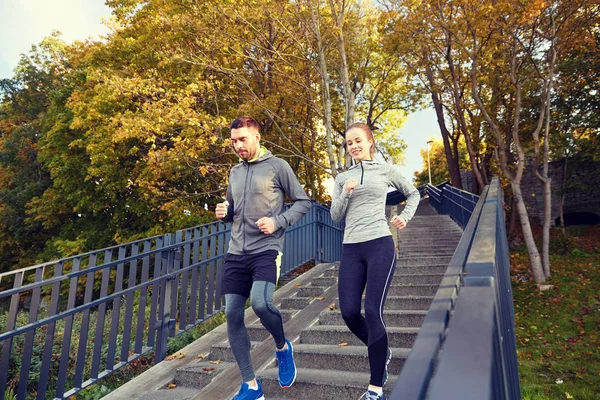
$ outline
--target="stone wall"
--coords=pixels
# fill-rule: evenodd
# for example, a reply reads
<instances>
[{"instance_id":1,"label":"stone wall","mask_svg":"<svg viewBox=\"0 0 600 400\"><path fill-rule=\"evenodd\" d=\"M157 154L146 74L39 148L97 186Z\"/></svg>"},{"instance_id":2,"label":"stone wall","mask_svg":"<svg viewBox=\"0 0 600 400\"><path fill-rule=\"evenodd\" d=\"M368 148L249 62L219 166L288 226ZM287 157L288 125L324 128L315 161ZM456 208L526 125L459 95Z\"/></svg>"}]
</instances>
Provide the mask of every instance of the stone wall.
<instances>
[{"instance_id":1,"label":"stone wall","mask_svg":"<svg viewBox=\"0 0 600 400\"><path fill-rule=\"evenodd\" d=\"M564 208L563 213L591 213L600 217L600 162L576 162L569 160L567 167L567 182ZM522 178L522 191L525 203L532 222L543 225L544 209L543 184L532 171L532 166L530 163ZM561 193L563 185L564 168L565 160L550 162L548 175L552 178L551 188L552 192L552 225L559 216ZM461 170L461 180L465 191L474 192L474 176L470 170Z\"/></svg>"},{"instance_id":2,"label":"stone wall","mask_svg":"<svg viewBox=\"0 0 600 400\"><path fill-rule=\"evenodd\" d=\"M467 191L471 193L476 193L476 182L475 177L471 170L464 169L460 169L460 174L461 182L463 190Z\"/></svg>"},{"instance_id":3,"label":"stone wall","mask_svg":"<svg viewBox=\"0 0 600 400\"><path fill-rule=\"evenodd\" d=\"M564 213L590 213L600 216L600 162L575 163L570 159L567 168ZM522 189L524 200L531 218L535 223L543 224L544 207L543 184L531 171L529 167L522 178ZM552 192L552 224L559 217L561 193L562 192L565 160L550 162L548 175L552 178L551 188Z\"/></svg>"}]
</instances>

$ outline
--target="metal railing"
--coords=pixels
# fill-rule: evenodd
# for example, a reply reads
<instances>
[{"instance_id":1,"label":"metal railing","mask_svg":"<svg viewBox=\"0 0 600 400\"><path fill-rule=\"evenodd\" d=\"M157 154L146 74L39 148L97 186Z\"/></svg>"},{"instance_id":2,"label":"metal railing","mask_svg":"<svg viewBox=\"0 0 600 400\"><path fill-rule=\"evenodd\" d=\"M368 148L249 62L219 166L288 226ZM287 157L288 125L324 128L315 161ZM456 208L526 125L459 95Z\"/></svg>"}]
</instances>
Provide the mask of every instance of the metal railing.
<instances>
[{"instance_id":1,"label":"metal railing","mask_svg":"<svg viewBox=\"0 0 600 400\"><path fill-rule=\"evenodd\" d=\"M461 227L465 228L479 198L479 196L466 191L454 188L449 183L445 182L437 186L426 184L426 191L429 196L430 203L439 214L446 215L450 215Z\"/></svg>"},{"instance_id":2,"label":"metal railing","mask_svg":"<svg viewBox=\"0 0 600 400\"><path fill-rule=\"evenodd\" d=\"M415 400L462 399L521 399L514 327L514 313L509 272L509 260L501 189L498 178L494 178L491 184L485 188L466 225L461 239L412 348L395 385L391 399ZM444 189L442 195L451 192ZM452 216L456 219L462 216Z\"/></svg>"},{"instance_id":3,"label":"metal railing","mask_svg":"<svg viewBox=\"0 0 600 400\"><path fill-rule=\"evenodd\" d=\"M0 306L4 303L9 309L0 316L0 400L4 398L7 386L16 388L17 399L67 398L151 351L155 351L155 364L165 358L168 337L173 337L206 320L224 308L221 299L221 273L230 233L230 224L216 222L199 226L34 266L0 275L2 286L12 288L0 291ZM287 229L281 269L282 275L312 259L317 262L339 260L343 233L340 225L332 221L327 207L314 203L308 214L298 223Z\"/></svg>"}]
</instances>

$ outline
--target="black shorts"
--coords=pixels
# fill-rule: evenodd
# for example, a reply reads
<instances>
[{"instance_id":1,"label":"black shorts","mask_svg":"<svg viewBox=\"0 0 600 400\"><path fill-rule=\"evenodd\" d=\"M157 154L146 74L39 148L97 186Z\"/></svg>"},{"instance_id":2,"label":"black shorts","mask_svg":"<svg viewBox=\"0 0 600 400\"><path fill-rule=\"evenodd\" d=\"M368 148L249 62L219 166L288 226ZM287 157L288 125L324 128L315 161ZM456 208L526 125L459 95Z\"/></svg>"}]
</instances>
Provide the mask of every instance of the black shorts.
<instances>
[{"instance_id":1,"label":"black shorts","mask_svg":"<svg viewBox=\"0 0 600 400\"><path fill-rule=\"evenodd\" d=\"M222 284L222 294L237 294L249 298L253 282L258 281L267 281L276 284L277 278L277 269L276 260L279 253L275 250L268 250L260 253L244 255L238 255L227 253L224 258L224 264Z\"/></svg>"}]
</instances>

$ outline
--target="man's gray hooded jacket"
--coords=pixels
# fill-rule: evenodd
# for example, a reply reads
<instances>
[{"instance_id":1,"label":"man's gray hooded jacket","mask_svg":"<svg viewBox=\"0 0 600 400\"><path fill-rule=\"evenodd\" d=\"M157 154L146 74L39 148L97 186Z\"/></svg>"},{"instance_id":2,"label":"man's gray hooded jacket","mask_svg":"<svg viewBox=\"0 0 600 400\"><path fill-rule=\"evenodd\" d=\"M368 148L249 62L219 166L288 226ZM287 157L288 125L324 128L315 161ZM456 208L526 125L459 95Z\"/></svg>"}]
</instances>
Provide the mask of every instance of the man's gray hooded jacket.
<instances>
[{"instance_id":1,"label":"man's gray hooded jacket","mask_svg":"<svg viewBox=\"0 0 600 400\"><path fill-rule=\"evenodd\" d=\"M272 155L267 149L260 157L252 161L243 161L231 169L226 197L229 204L226 216L222 220L226 222L233 222L228 252L232 254L254 254L269 250L276 250L282 253L284 232L285 228L299 221L310 209L312 204L297 179L291 167L286 161ZM261 217L270 217L274 218L277 230L272 234L268 235L261 232L256 223ZM284 211L284 202L286 194L293 203L290 208Z\"/></svg>"}]
</instances>

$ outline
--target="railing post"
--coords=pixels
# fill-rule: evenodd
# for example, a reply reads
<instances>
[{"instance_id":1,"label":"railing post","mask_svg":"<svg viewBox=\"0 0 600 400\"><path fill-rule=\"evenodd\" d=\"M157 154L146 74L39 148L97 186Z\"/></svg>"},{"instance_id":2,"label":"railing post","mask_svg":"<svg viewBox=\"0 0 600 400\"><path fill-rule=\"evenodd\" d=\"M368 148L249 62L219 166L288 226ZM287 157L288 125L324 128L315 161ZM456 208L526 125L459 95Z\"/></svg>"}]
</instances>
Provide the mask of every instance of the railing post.
<instances>
[{"instance_id":1,"label":"railing post","mask_svg":"<svg viewBox=\"0 0 600 400\"><path fill-rule=\"evenodd\" d=\"M320 207L321 206L317 205L312 207L313 213L313 222L314 230L313 232L315 236L315 264L321 263L321 254L322 238L321 213Z\"/></svg>"},{"instance_id":2,"label":"railing post","mask_svg":"<svg viewBox=\"0 0 600 400\"><path fill-rule=\"evenodd\" d=\"M154 362L157 364L165 358L167 350L167 343L171 327L175 323L175 319L171 325L171 297L173 290L172 286L175 280L174 277L164 277L162 281L160 292L160 298L159 311L157 325L158 330L157 335L155 358ZM174 269L174 251L170 249L161 251L162 262L161 275L165 276ZM171 246L173 239L172 234L165 234L165 247Z\"/></svg>"}]
</instances>

